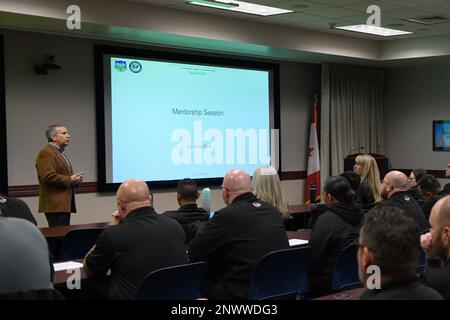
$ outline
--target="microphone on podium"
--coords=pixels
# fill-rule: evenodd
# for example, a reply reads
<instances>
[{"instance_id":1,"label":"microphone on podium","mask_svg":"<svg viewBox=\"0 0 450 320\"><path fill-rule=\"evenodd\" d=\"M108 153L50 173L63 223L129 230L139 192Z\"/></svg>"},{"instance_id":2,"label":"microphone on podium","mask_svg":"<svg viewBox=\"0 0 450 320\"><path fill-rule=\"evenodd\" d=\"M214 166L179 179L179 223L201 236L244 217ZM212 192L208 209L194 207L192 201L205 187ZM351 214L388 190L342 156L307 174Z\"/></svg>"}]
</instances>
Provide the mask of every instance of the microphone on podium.
<instances>
[{"instance_id":1,"label":"microphone on podium","mask_svg":"<svg viewBox=\"0 0 450 320\"><path fill-rule=\"evenodd\" d=\"M349 151L347 155L349 155L353 152L359 150L359 153L362 153L362 150L366 149L365 148L364 146L360 146L360 147L355 148Z\"/></svg>"}]
</instances>

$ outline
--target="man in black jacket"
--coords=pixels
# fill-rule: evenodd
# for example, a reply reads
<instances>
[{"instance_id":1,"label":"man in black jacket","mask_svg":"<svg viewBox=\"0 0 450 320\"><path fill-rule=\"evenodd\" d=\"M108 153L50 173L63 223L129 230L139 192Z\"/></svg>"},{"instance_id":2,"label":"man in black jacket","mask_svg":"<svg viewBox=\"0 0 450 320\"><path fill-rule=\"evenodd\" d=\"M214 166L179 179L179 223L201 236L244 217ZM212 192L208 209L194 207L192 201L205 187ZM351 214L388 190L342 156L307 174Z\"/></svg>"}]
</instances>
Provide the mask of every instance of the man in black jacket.
<instances>
[{"instance_id":1,"label":"man in black jacket","mask_svg":"<svg viewBox=\"0 0 450 320\"><path fill-rule=\"evenodd\" d=\"M412 196L407 194L408 184L408 179L406 175L399 171L390 171L383 179L381 187L381 196L386 200L382 202L382 205L394 206L402 209L406 215L417 222L420 230L422 232L426 230L430 227L419 204Z\"/></svg>"},{"instance_id":2,"label":"man in black jacket","mask_svg":"<svg viewBox=\"0 0 450 320\"><path fill-rule=\"evenodd\" d=\"M195 234L197 225L200 222L209 220L209 213L205 210L197 206L196 202L200 195L197 184L195 180L186 178L187 179L180 180L177 186L177 201L180 207L175 211L167 211L162 214L178 221L185 231L188 243L192 239Z\"/></svg>"},{"instance_id":3,"label":"man in black jacket","mask_svg":"<svg viewBox=\"0 0 450 320\"><path fill-rule=\"evenodd\" d=\"M438 201L434 206L431 212L430 218L431 232L421 236L421 245L427 256L427 267L425 272L426 282L428 285L438 291L446 300L450 300L450 196L446 196Z\"/></svg>"},{"instance_id":4,"label":"man in black jacket","mask_svg":"<svg viewBox=\"0 0 450 320\"><path fill-rule=\"evenodd\" d=\"M442 295L418 281L416 270L419 259L420 249L420 231L414 220L406 216L401 208L389 206L377 206L365 214L359 240L358 259L360 278L367 288L361 297L362 300L442 300Z\"/></svg>"},{"instance_id":5,"label":"man in black jacket","mask_svg":"<svg viewBox=\"0 0 450 320\"><path fill-rule=\"evenodd\" d=\"M425 200L421 206L424 213L426 219L429 219L432 208L438 200L445 196L446 194L437 178L432 175L423 176L418 185Z\"/></svg>"},{"instance_id":6,"label":"man in black jacket","mask_svg":"<svg viewBox=\"0 0 450 320\"><path fill-rule=\"evenodd\" d=\"M84 270L88 276L105 276L108 270L111 269L111 283L109 289L109 299L134 299L139 285L147 274L160 268L187 263L188 259L185 245L186 241L183 229L176 221L165 216L157 214L152 207L148 187L144 181L132 179L125 182L120 186L117 192L117 205L118 211L113 214L112 225L103 231L93 248L87 253L84 263Z\"/></svg>"},{"instance_id":7,"label":"man in black jacket","mask_svg":"<svg viewBox=\"0 0 450 320\"><path fill-rule=\"evenodd\" d=\"M280 213L275 207L260 200L251 192L252 188L250 176L244 170L231 170L224 177L222 189L224 201L228 206L216 212L212 219L207 222L201 232L197 234L190 244L189 253L192 261L199 261L206 260L208 264L208 299L247 299L249 284L257 263L266 254L272 251L289 248L289 243Z\"/></svg>"}]
</instances>

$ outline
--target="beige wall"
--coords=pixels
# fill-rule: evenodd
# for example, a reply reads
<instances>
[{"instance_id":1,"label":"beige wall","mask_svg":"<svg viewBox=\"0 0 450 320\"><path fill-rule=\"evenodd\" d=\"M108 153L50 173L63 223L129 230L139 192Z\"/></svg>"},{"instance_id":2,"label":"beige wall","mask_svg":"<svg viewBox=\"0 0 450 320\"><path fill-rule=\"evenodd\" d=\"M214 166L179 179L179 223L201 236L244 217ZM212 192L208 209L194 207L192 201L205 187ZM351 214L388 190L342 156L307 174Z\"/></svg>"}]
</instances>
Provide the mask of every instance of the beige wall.
<instances>
[{"instance_id":1,"label":"beige wall","mask_svg":"<svg viewBox=\"0 0 450 320\"><path fill-rule=\"evenodd\" d=\"M94 64L93 52L94 40L0 29L0 33L4 35L5 54L6 102L7 128L8 179L9 186L37 184L34 162L37 153L46 143L43 130L50 124L61 122L67 125L72 137L71 144L67 149L67 153L76 171L85 170L85 182L97 181ZM283 171L306 171L306 153L309 111L315 94L320 91L320 65L289 62L280 62L281 146ZM72 224L107 221L115 205L113 197L94 194L81 194L77 196L78 213L72 217ZM63 66L62 70L50 72L47 76L35 75L32 68L47 52L54 55L57 63ZM283 187L291 204L297 204L303 201L303 181L283 181ZM175 193L166 191L155 190L155 208L160 212L176 207ZM37 213L37 197L23 198L29 205L41 226L46 226L45 218ZM221 193L214 190L212 208L216 210L222 206Z\"/></svg>"}]
</instances>

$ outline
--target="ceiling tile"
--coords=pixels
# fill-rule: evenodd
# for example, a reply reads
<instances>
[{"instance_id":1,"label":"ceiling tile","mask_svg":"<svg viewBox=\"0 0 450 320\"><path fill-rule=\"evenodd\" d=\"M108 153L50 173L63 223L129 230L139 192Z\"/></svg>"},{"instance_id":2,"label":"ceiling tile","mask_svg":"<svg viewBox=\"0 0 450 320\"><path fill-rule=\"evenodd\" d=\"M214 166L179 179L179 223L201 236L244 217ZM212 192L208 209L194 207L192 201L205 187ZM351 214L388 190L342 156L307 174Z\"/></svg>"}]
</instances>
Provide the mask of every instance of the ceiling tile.
<instances>
[{"instance_id":1,"label":"ceiling tile","mask_svg":"<svg viewBox=\"0 0 450 320\"><path fill-rule=\"evenodd\" d=\"M417 7L427 5L437 4L441 4L446 1L444 0L384 0L384 2L397 5L408 7Z\"/></svg>"},{"instance_id":2,"label":"ceiling tile","mask_svg":"<svg viewBox=\"0 0 450 320\"><path fill-rule=\"evenodd\" d=\"M401 19L419 17L425 16L429 15L429 12L417 10L412 8L404 8L402 9L394 10L390 10L382 12L382 17L396 18Z\"/></svg>"},{"instance_id":3,"label":"ceiling tile","mask_svg":"<svg viewBox=\"0 0 450 320\"><path fill-rule=\"evenodd\" d=\"M366 2L368 0L312 0L309 2L314 2L323 4L331 6L341 6L350 4ZM375 1L377 0L373 0Z\"/></svg>"},{"instance_id":4,"label":"ceiling tile","mask_svg":"<svg viewBox=\"0 0 450 320\"><path fill-rule=\"evenodd\" d=\"M446 2L446 3L435 5L431 5L421 6L417 8L419 10L429 12L434 14L443 15L449 17L450 17L450 2Z\"/></svg>"},{"instance_id":5,"label":"ceiling tile","mask_svg":"<svg viewBox=\"0 0 450 320\"><path fill-rule=\"evenodd\" d=\"M312 14L320 17L327 18L336 18L341 17L352 16L359 13L357 11L338 7L325 7L327 8L323 8L314 10L310 10L309 9L308 14Z\"/></svg>"},{"instance_id":6,"label":"ceiling tile","mask_svg":"<svg viewBox=\"0 0 450 320\"><path fill-rule=\"evenodd\" d=\"M366 1L362 3L358 3L347 5L342 6L343 8L350 9L358 11L362 13L366 13L367 8L371 5L377 5L380 7L382 16L384 11L392 10L396 10L404 8L404 6L401 6L384 2L374 1L375 0L370 1Z\"/></svg>"}]
</instances>

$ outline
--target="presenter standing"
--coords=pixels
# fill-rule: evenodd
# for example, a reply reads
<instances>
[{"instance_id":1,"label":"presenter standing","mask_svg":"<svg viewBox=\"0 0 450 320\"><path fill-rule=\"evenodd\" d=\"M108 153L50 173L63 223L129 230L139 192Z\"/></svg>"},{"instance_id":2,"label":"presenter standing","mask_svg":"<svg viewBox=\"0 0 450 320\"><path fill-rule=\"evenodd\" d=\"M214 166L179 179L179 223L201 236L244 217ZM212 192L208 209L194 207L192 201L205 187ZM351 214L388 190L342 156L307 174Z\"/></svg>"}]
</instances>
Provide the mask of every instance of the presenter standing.
<instances>
[{"instance_id":1,"label":"presenter standing","mask_svg":"<svg viewBox=\"0 0 450 320\"><path fill-rule=\"evenodd\" d=\"M71 212L76 212L74 190L83 180L84 176L84 172L74 173L71 165L64 152L70 141L70 136L65 126L60 124L55 124L48 127L45 133L49 143L38 153L36 160L36 166L39 183L39 212L45 213L46 218L50 227L59 226L70 225Z\"/></svg>"}]
</instances>

